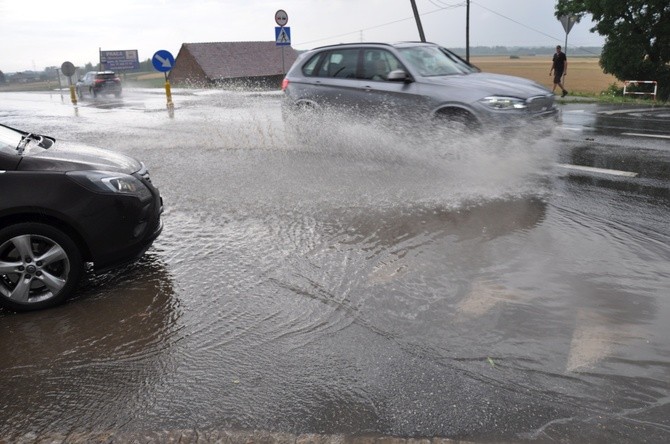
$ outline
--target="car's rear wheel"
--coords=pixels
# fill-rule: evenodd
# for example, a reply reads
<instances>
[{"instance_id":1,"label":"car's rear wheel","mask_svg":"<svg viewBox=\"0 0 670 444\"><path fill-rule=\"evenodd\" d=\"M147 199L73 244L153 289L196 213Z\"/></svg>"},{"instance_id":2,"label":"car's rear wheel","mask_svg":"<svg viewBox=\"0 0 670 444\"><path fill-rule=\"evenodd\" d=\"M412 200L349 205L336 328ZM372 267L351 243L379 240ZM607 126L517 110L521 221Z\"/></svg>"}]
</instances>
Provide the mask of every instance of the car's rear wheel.
<instances>
[{"instance_id":1,"label":"car's rear wheel","mask_svg":"<svg viewBox=\"0 0 670 444\"><path fill-rule=\"evenodd\" d=\"M22 223L0 229L0 305L14 311L25 311L41 309L54 306L64 301L77 287L82 275L83 267L82 256L75 242L65 233L49 225L38 223Z\"/></svg>"},{"instance_id":2,"label":"car's rear wheel","mask_svg":"<svg viewBox=\"0 0 670 444\"><path fill-rule=\"evenodd\" d=\"M319 122L318 120L320 116L318 107L314 104L307 102L299 102L298 104L286 105L282 108L282 115L285 127L290 135L299 143L308 143L314 136L315 128L319 128Z\"/></svg>"}]
</instances>

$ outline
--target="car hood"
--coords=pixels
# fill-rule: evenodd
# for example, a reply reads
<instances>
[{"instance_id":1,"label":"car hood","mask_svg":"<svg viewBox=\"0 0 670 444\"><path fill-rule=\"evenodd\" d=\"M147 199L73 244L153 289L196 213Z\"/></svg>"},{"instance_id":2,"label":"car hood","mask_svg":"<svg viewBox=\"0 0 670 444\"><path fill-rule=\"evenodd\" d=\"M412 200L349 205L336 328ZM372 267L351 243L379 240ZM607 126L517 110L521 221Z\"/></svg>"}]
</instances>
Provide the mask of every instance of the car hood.
<instances>
[{"instance_id":1,"label":"car hood","mask_svg":"<svg viewBox=\"0 0 670 444\"><path fill-rule=\"evenodd\" d=\"M425 83L447 86L472 91L476 91L480 94L482 98L491 95L501 95L522 98L527 98L540 95L547 95L551 93L547 88L531 80L519 77L489 73L473 73L465 75L454 75L438 77L424 77Z\"/></svg>"},{"instance_id":2,"label":"car hood","mask_svg":"<svg viewBox=\"0 0 670 444\"><path fill-rule=\"evenodd\" d=\"M64 142L57 142L47 149L34 146L26 150L17 169L21 171L46 171L63 172L81 170L93 170L117 172L129 174L139 171L142 167L140 162L126 155L84 145Z\"/></svg>"}]
</instances>

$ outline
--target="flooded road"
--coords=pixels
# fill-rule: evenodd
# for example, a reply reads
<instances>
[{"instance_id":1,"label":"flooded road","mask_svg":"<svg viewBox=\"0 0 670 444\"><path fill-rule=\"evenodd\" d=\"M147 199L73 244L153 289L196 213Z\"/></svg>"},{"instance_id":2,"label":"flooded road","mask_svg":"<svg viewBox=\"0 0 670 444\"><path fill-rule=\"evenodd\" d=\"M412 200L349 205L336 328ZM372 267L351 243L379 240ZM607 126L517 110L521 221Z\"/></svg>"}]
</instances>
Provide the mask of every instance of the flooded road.
<instances>
[{"instance_id":1,"label":"flooded road","mask_svg":"<svg viewBox=\"0 0 670 444\"><path fill-rule=\"evenodd\" d=\"M630 136L622 134L670 134L670 112L661 109L625 111L571 103L563 109L563 123L549 138L443 135L445 143L420 135L404 134L386 126L335 118L315 123L308 134L297 135L283 127L277 94L173 91L176 107L174 120L167 117L164 95L129 90L122 101L82 102L76 112L56 94L0 93L0 122L133 155L146 163L165 200L164 231L139 264L89 280L73 300L55 309L19 315L0 311L0 439L184 430L263 430L272 432L450 438L477 441L666 442L670 435L670 141L662 137ZM580 172L556 166L564 163L635 172L636 177Z\"/></svg>"}]
</instances>

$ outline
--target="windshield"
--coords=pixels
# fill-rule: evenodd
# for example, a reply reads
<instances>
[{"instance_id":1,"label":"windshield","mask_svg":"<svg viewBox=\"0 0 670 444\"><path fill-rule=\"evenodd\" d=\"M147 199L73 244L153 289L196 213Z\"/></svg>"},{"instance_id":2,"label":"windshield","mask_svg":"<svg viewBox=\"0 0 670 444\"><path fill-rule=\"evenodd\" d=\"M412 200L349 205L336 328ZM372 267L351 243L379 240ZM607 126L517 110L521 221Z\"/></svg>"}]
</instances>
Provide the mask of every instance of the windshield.
<instances>
[{"instance_id":1,"label":"windshield","mask_svg":"<svg viewBox=\"0 0 670 444\"><path fill-rule=\"evenodd\" d=\"M467 74L477 72L475 68L469 65L463 60L445 49L435 46L413 46L415 47L398 48L407 64L416 70L422 76L440 76L460 74Z\"/></svg>"},{"instance_id":2,"label":"windshield","mask_svg":"<svg viewBox=\"0 0 670 444\"><path fill-rule=\"evenodd\" d=\"M22 133L4 126L0 125L0 152L15 154L17 153L17 148L22 139Z\"/></svg>"}]
</instances>

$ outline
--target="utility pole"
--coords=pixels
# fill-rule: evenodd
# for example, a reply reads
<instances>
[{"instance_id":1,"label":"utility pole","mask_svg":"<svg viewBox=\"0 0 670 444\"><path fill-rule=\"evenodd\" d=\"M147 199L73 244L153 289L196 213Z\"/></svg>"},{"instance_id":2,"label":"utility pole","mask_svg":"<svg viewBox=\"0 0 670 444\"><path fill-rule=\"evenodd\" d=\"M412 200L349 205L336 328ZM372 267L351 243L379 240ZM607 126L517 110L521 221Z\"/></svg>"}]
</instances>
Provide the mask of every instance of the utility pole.
<instances>
[{"instance_id":1,"label":"utility pole","mask_svg":"<svg viewBox=\"0 0 670 444\"><path fill-rule=\"evenodd\" d=\"M426 41L419 15L415 0L411 0L412 7L419 33L421 42L426 42Z\"/></svg>"},{"instance_id":2,"label":"utility pole","mask_svg":"<svg viewBox=\"0 0 670 444\"><path fill-rule=\"evenodd\" d=\"M470 58L470 46L469 39L470 17L470 0L467 0L466 7L466 60L469 64Z\"/></svg>"}]
</instances>

